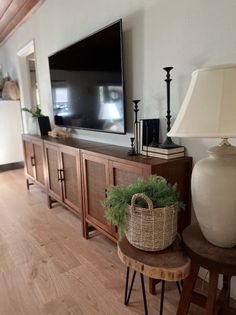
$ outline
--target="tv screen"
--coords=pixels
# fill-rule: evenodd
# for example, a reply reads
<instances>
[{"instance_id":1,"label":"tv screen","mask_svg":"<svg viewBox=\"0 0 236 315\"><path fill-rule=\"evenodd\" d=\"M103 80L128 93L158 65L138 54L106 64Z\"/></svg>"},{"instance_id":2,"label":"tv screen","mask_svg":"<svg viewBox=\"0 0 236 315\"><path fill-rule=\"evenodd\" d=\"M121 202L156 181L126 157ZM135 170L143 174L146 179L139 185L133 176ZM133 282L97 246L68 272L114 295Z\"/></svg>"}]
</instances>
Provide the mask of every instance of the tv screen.
<instances>
[{"instance_id":1,"label":"tv screen","mask_svg":"<svg viewBox=\"0 0 236 315\"><path fill-rule=\"evenodd\" d=\"M53 105L53 112L56 125L67 127L86 129L107 132L125 134L125 118L124 95L123 69L122 48L122 21L120 20L113 24L62 50L49 57L49 63Z\"/></svg>"}]
</instances>

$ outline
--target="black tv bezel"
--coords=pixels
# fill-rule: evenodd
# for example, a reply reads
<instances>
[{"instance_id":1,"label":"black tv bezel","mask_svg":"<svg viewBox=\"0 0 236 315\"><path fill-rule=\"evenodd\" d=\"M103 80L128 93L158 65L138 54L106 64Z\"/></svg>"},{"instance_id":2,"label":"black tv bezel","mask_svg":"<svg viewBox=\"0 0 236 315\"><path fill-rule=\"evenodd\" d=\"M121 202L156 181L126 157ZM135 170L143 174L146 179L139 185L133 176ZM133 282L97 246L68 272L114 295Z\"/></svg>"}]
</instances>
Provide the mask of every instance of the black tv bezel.
<instances>
[{"instance_id":1,"label":"black tv bezel","mask_svg":"<svg viewBox=\"0 0 236 315\"><path fill-rule=\"evenodd\" d=\"M123 119L124 123L124 132L119 132L109 131L97 129L82 127L73 126L67 125L61 125L58 127L66 128L83 130L90 131L106 133L110 134L125 135L127 131L126 124L126 109L125 90L124 69L124 64L123 43L123 34L122 19L119 19L103 27L98 30L93 32L77 41L49 55L48 54L48 59L49 73L50 79L51 95L52 93L52 83L50 69L50 65L49 58L64 50L69 48L75 44L87 39L88 38L112 26L119 23L120 29L120 44L121 66L121 76L123 91L123 98L122 96L123 104L123 111L124 115ZM52 102L51 105L53 108L53 101L51 97ZM55 119L53 114L54 123L55 125Z\"/></svg>"}]
</instances>

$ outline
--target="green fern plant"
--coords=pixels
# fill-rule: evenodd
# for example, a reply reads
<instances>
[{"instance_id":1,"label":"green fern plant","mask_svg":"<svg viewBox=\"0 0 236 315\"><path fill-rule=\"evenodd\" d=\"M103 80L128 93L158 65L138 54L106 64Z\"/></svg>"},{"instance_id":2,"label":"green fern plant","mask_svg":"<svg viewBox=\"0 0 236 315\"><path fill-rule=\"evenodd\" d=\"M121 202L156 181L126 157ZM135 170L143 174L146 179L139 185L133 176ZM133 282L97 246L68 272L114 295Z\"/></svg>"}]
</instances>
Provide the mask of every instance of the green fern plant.
<instances>
[{"instance_id":1,"label":"green fern plant","mask_svg":"<svg viewBox=\"0 0 236 315\"><path fill-rule=\"evenodd\" d=\"M25 108L27 107L22 108L22 112L23 111L27 112L31 114L33 118L36 118L44 116L42 113L42 112L41 108L37 105L35 106L34 106L30 108Z\"/></svg>"},{"instance_id":2,"label":"green fern plant","mask_svg":"<svg viewBox=\"0 0 236 315\"><path fill-rule=\"evenodd\" d=\"M128 208L131 203L131 199L134 194L139 193L144 193L152 200L154 208L161 208L165 207L174 206L178 208L183 208L184 204L178 200L179 196L177 190L177 184L173 185L170 184L164 179L155 175L151 175L146 181L143 179L139 179L134 183L126 187L114 186L109 187L107 193L107 198L102 202L106 210L105 215L106 220L110 223L118 226L118 231L121 238L125 235L125 219ZM147 208L146 202L142 199L137 199L136 205L143 208Z\"/></svg>"}]
</instances>

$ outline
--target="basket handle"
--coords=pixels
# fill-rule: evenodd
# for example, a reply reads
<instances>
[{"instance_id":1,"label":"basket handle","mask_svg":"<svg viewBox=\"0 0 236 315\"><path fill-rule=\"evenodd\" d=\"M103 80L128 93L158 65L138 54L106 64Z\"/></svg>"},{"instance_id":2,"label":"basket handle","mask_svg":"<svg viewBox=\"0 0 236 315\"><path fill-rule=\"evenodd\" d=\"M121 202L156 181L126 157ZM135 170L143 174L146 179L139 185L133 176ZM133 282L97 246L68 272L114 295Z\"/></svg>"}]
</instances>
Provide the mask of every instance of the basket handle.
<instances>
[{"instance_id":1,"label":"basket handle","mask_svg":"<svg viewBox=\"0 0 236 315\"><path fill-rule=\"evenodd\" d=\"M143 193L137 193L133 195L131 201L131 207L133 210L135 206L135 202L137 198L141 198L145 200L146 201L148 206L148 210L153 210L153 203L151 199Z\"/></svg>"}]
</instances>

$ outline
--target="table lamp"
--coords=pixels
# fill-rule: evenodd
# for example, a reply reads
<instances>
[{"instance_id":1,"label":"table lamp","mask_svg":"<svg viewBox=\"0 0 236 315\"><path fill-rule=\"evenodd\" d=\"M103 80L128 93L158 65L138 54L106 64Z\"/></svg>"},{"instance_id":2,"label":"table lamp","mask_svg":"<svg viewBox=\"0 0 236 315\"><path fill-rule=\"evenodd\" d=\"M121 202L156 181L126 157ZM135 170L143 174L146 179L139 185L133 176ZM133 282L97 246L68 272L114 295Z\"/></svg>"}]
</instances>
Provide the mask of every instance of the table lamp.
<instances>
[{"instance_id":1,"label":"table lamp","mask_svg":"<svg viewBox=\"0 0 236 315\"><path fill-rule=\"evenodd\" d=\"M226 65L214 66L194 71L192 75L192 79L185 98L181 108L173 126L167 136L174 137L221 138L218 146L212 147L208 150L209 156L197 162L194 167L192 174L191 185L193 207L202 232L205 237L210 243L221 247L230 248L236 245L236 147L229 143L228 138L236 138L236 64L231 65Z\"/></svg>"}]
</instances>

